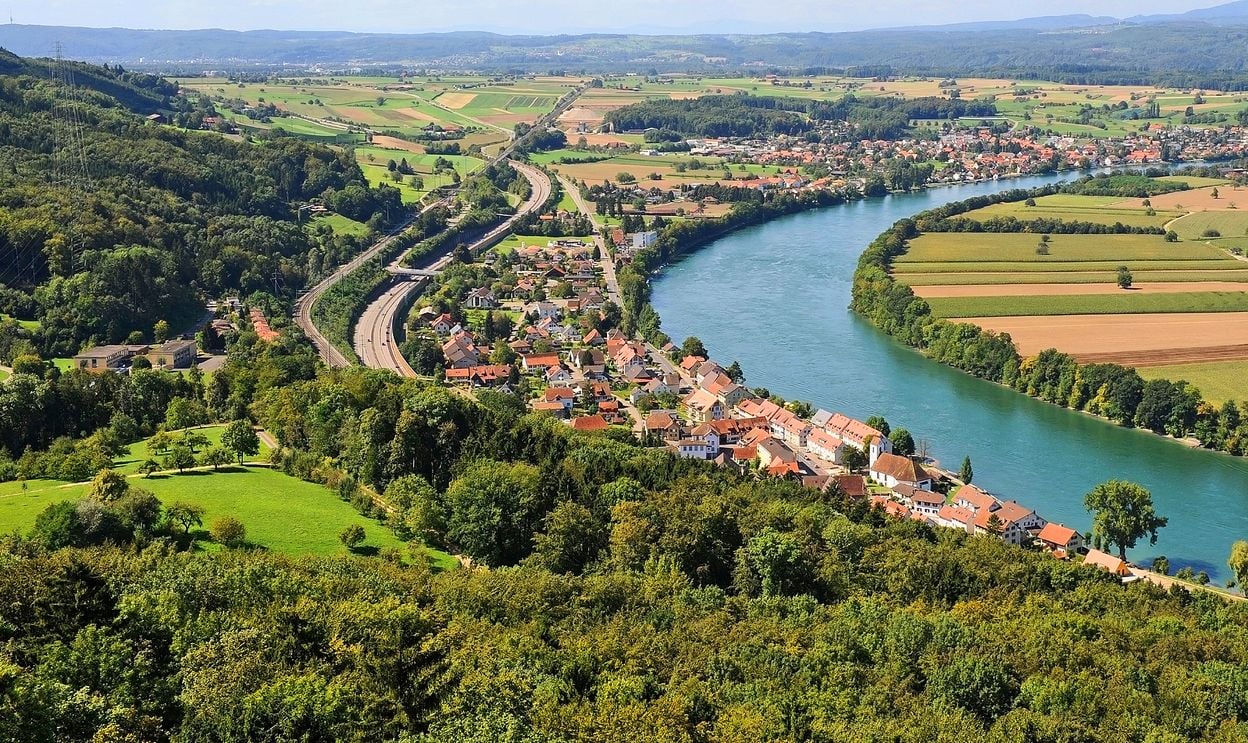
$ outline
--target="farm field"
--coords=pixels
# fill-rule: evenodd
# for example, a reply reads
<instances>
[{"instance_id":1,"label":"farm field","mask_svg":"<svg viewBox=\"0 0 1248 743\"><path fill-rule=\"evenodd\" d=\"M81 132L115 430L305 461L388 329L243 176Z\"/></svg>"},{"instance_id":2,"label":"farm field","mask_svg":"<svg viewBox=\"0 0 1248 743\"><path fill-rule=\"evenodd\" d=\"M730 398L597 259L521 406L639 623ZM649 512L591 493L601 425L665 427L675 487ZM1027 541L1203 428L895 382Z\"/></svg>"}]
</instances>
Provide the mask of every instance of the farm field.
<instances>
[{"instance_id":1,"label":"farm field","mask_svg":"<svg viewBox=\"0 0 1248 743\"><path fill-rule=\"evenodd\" d=\"M921 286L915 289L915 294L924 298L997 297L1099 295L1135 296L1153 294L1204 292L1248 292L1248 282L1212 282L1190 281L1186 282L1160 282L1143 284L1124 291L1114 282L1096 283L1039 283L1016 285L997 284L987 285L933 285Z\"/></svg>"},{"instance_id":2,"label":"farm field","mask_svg":"<svg viewBox=\"0 0 1248 743\"><path fill-rule=\"evenodd\" d=\"M1039 219L1057 219L1065 221L1080 221L1111 225L1118 223L1131 227L1163 227L1168 222L1181 216L1183 212L1179 210L1166 210L1158 204L1156 196L1152 202L1156 213L1150 216L1138 199L1129 204L1119 197L1081 196L1062 194L1056 194L1035 199L1036 206L1030 208L1023 202L1015 202L994 204L959 216L963 218L981 221L989 219L1013 217L1021 221L1031 221Z\"/></svg>"},{"instance_id":3,"label":"farm field","mask_svg":"<svg viewBox=\"0 0 1248 743\"><path fill-rule=\"evenodd\" d=\"M1240 291L1206 292L1148 293L1125 290L1117 294L1083 294L1008 296L970 296L934 298L928 300L936 317L949 318L1107 314L1248 312L1248 293Z\"/></svg>"},{"instance_id":4,"label":"farm field","mask_svg":"<svg viewBox=\"0 0 1248 743\"><path fill-rule=\"evenodd\" d=\"M1139 366L1248 359L1248 312L1224 313L1140 314L997 317L964 317L961 321L973 323L992 331L1009 333L1023 356L1032 356L1047 348L1056 348L1074 356L1082 362L1109 362L1132 366Z\"/></svg>"},{"instance_id":5,"label":"farm field","mask_svg":"<svg viewBox=\"0 0 1248 743\"><path fill-rule=\"evenodd\" d=\"M1113 284L1116 290L1116 271L1108 269L1096 271L1019 271L983 272L973 271L937 273L903 273L895 276L898 281L912 287L937 286L1052 284ZM1227 283L1248 282L1248 263L1241 270L1142 270L1138 267L1133 269L1134 286L1145 290L1150 283L1199 282L1214 282Z\"/></svg>"},{"instance_id":6,"label":"farm field","mask_svg":"<svg viewBox=\"0 0 1248 743\"><path fill-rule=\"evenodd\" d=\"M1145 380L1154 379L1184 380L1196 386L1200 391L1204 399L1215 405L1219 405L1229 400L1243 401L1248 399L1248 385L1244 384L1248 376L1248 360L1137 367L1137 371Z\"/></svg>"},{"instance_id":7,"label":"farm field","mask_svg":"<svg viewBox=\"0 0 1248 743\"><path fill-rule=\"evenodd\" d=\"M1171 271L1242 271L1248 264L1226 255L1225 259L1189 260L1058 261L1041 264L1033 261L1005 261L974 263L965 261L930 263L896 263L892 270L899 280L905 281L910 274L1006 273L1042 271L1057 273L1099 271L1115 271L1120 265L1126 265L1132 272Z\"/></svg>"},{"instance_id":8,"label":"farm field","mask_svg":"<svg viewBox=\"0 0 1248 743\"><path fill-rule=\"evenodd\" d=\"M1223 184L1161 194L1149 198L1154 209L1191 212L1214 211L1233 211L1238 208L1248 208L1248 188ZM1140 204L1140 199L1133 199L1123 204Z\"/></svg>"},{"instance_id":9,"label":"farm field","mask_svg":"<svg viewBox=\"0 0 1248 743\"><path fill-rule=\"evenodd\" d=\"M910 241L907 252L894 260L898 266L911 263L972 262L978 264L997 262L1033 262L1037 270L1044 270L1045 264L1081 261L1171 261L1226 260L1226 252L1202 244L1188 243L1168 243L1160 235L1075 235L1053 234L1047 244L1048 255L1036 254L1041 237L1032 233L926 233Z\"/></svg>"},{"instance_id":10,"label":"farm field","mask_svg":"<svg viewBox=\"0 0 1248 743\"><path fill-rule=\"evenodd\" d=\"M1245 203L1246 210L1242 212L1237 210L1196 212L1173 221L1169 227L1185 240L1195 240L1208 241L1212 245L1225 245L1230 246L1231 242L1243 243L1243 239L1248 233L1248 199ZM1209 230L1218 232L1218 236L1205 236Z\"/></svg>"}]
</instances>

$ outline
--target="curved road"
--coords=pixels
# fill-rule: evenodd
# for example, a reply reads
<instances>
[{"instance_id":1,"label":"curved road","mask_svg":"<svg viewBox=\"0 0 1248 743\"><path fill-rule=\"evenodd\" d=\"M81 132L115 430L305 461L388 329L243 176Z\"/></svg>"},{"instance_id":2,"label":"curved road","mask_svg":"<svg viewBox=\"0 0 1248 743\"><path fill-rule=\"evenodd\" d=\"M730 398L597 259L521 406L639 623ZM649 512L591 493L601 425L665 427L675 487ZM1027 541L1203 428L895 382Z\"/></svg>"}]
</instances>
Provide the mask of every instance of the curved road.
<instances>
[{"instance_id":1,"label":"curved road","mask_svg":"<svg viewBox=\"0 0 1248 743\"><path fill-rule=\"evenodd\" d=\"M395 336L394 329L402 322L402 314L410 304L412 296L433 279L421 278L414 281L400 280L384 292L366 308L356 324L353 345L357 354L365 365L374 368L390 369L403 376L412 377L417 376L399 350L400 339ZM507 235L515 221L539 208L550 197L552 185L547 175L538 168L516 161L510 163L530 182L532 189L530 197L517 209L516 213L470 246L470 250L476 255L491 247ZM441 257L428 268L433 272L438 273L452 260L449 254Z\"/></svg>"},{"instance_id":2,"label":"curved road","mask_svg":"<svg viewBox=\"0 0 1248 743\"><path fill-rule=\"evenodd\" d=\"M347 366L352 363L322 334L312 321L311 310L316 301L330 288L344 277L378 254L384 251L393 239L404 231L413 220L409 219L404 224L346 263L341 265L331 274L315 285L296 301L294 317L296 323L315 346L322 359L328 366L338 368ZM421 210L421 214L447 202L443 199L433 203Z\"/></svg>"}]
</instances>

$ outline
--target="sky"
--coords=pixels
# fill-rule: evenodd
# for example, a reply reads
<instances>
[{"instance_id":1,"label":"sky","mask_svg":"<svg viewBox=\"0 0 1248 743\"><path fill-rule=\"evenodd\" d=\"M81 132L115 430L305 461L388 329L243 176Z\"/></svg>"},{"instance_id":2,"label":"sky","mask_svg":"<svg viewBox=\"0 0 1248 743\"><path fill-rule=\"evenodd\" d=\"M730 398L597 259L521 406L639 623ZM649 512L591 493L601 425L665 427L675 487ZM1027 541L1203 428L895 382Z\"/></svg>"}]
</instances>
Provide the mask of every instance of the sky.
<instances>
[{"instance_id":1,"label":"sky","mask_svg":"<svg viewBox=\"0 0 1248 743\"><path fill-rule=\"evenodd\" d=\"M6 12L19 24L178 29L216 28L233 29L329 30L406 33L457 30L478 30L523 34L606 32L652 33L673 32L722 33L796 31L844 31L871 28L1012 19L1073 13L1126 17L1139 14L1172 13L1219 4L1220 0L1051 0L1002 3L998 0L870 0L683 0L380 0L75 0L0 0L0 17Z\"/></svg>"}]
</instances>

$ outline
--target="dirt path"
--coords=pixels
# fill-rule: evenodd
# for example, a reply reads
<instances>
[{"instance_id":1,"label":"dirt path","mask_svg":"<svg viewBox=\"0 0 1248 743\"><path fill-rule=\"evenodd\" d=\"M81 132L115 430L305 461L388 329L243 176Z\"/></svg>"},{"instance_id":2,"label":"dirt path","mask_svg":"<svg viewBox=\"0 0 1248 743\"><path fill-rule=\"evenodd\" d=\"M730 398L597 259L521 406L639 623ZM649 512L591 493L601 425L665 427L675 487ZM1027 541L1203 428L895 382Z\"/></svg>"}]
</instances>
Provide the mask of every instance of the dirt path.
<instances>
[{"instance_id":1,"label":"dirt path","mask_svg":"<svg viewBox=\"0 0 1248 743\"><path fill-rule=\"evenodd\" d=\"M1168 590L1173 586L1177 585L1189 591L1200 590L1216 595L1227 600L1240 602L1248 600L1245 596L1230 593L1212 586L1183 581L1141 568L1130 567L1131 574Z\"/></svg>"}]
</instances>

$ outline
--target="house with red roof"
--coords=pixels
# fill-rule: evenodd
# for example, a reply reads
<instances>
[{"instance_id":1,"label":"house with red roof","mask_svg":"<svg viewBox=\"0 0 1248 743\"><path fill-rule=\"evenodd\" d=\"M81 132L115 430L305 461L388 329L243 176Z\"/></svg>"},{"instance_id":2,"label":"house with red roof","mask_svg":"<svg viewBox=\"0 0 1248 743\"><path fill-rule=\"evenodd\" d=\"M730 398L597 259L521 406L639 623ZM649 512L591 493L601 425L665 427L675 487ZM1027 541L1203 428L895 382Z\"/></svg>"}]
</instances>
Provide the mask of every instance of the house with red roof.
<instances>
[{"instance_id":1,"label":"house with red roof","mask_svg":"<svg viewBox=\"0 0 1248 743\"><path fill-rule=\"evenodd\" d=\"M901 483L922 490L932 490L932 477L916 462L908 458L888 453L880 455L869 467L868 473L873 480L889 488L894 488Z\"/></svg>"},{"instance_id":2,"label":"house with red roof","mask_svg":"<svg viewBox=\"0 0 1248 743\"><path fill-rule=\"evenodd\" d=\"M1083 537L1078 531L1057 523L1048 523L1037 533L1036 538L1043 548L1062 558L1080 552L1083 548Z\"/></svg>"},{"instance_id":3,"label":"house with red roof","mask_svg":"<svg viewBox=\"0 0 1248 743\"><path fill-rule=\"evenodd\" d=\"M585 416L572 419L571 425L574 430L583 431L599 431L609 429L609 424L602 415L596 414L595 415Z\"/></svg>"}]
</instances>

